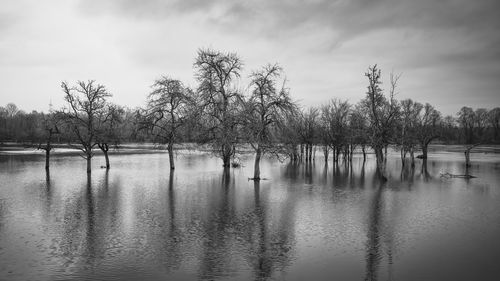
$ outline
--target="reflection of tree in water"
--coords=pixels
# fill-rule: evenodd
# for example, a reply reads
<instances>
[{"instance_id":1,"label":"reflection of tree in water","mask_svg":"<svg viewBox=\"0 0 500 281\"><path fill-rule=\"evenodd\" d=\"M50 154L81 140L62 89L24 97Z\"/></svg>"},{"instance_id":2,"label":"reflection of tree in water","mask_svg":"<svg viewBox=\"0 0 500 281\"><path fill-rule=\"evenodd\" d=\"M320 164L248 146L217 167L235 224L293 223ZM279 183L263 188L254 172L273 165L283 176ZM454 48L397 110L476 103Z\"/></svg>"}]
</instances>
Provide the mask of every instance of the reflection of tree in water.
<instances>
[{"instance_id":1,"label":"reflection of tree in water","mask_svg":"<svg viewBox=\"0 0 500 281\"><path fill-rule=\"evenodd\" d=\"M107 204L109 179L108 181L109 174L106 172L101 186L92 184L91 174L88 174L84 189L77 198L65 204L63 228L59 248L61 252L59 255L66 258L65 267L68 266L79 268L86 269L91 268L98 264L101 259L103 259L106 251L105 232L110 229L106 225L106 208Z\"/></svg>"},{"instance_id":2,"label":"reflection of tree in water","mask_svg":"<svg viewBox=\"0 0 500 281\"><path fill-rule=\"evenodd\" d=\"M300 163L296 162L289 162L285 167L284 173L283 174L285 178L293 180L298 180L296 179L300 178L300 167L301 167Z\"/></svg>"},{"instance_id":3,"label":"reflection of tree in water","mask_svg":"<svg viewBox=\"0 0 500 281\"><path fill-rule=\"evenodd\" d=\"M312 184L313 182L314 172L314 168L315 166L313 162L291 162L286 165L286 166L283 174L285 178L290 179L293 181L299 180L304 180L304 183L308 184Z\"/></svg>"},{"instance_id":4,"label":"reflection of tree in water","mask_svg":"<svg viewBox=\"0 0 500 281\"><path fill-rule=\"evenodd\" d=\"M332 176L333 182L333 186L337 188L341 187L345 187L349 181L349 169L350 167L347 162L340 164L337 162L334 163L333 172L333 178Z\"/></svg>"},{"instance_id":5,"label":"reflection of tree in water","mask_svg":"<svg viewBox=\"0 0 500 281\"><path fill-rule=\"evenodd\" d=\"M294 227L294 200L286 200L283 207L276 214L278 221L271 221L267 196L270 189L261 190L262 182L254 181L253 201L255 206L246 208L240 212L236 210L234 194L235 190L235 181L228 173L223 173L220 187L221 193L209 204L208 219L203 226L203 232L207 238L203 244L199 277L207 279L219 277L234 272L237 260L232 259L232 253L243 257L253 271L255 280L265 280L270 278L274 272L287 266L290 260L289 256L292 250ZM262 197L262 191L266 196L264 200Z\"/></svg>"},{"instance_id":6,"label":"reflection of tree in water","mask_svg":"<svg viewBox=\"0 0 500 281\"><path fill-rule=\"evenodd\" d=\"M428 171L427 161L425 158L422 162L421 169L421 175L423 178L424 182L426 182L433 178L430 175Z\"/></svg>"},{"instance_id":7,"label":"reflection of tree in water","mask_svg":"<svg viewBox=\"0 0 500 281\"><path fill-rule=\"evenodd\" d=\"M45 214L43 218L47 219L51 217L51 209L53 197L53 193L52 182L50 175L50 170L48 169L44 171L46 172L45 188L45 195L44 193L45 198L43 198L45 205L43 212ZM50 223L47 220L46 223Z\"/></svg>"},{"instance_id":8,"label":"reflection of tree in water","mask_svg":"<svg viewBox=\"0 0 500 281\"><path fill-rule=\"evenodd\" d=\"M304 175L305 183L308 184L312 184L313 182L313 170L314 162L312 161L306 161L304 164Z\"/></svg>"},{"instance_id":9,"label":"reflection of tree in water","mask_svg":"<svg viewBox=\"0 0 500 281\"><path fill-rule=\"evenodd\" d=\"M249 220L242 223L244 227L241 232L244 236L245 246L247 249L245 252L246 259L253 269L255 280L266 280L272 277L274 272L282 270L289 265L293 251L294 241L294 213L295 201L290 198L283 203L285 204L279 213L281 214L277 222L270 220L270 211L267 197L262 201L261 194L261 183L255 181L254 186L254 208L247 218ZM265 192L266 196L269 193Z\"/></svg>"},{"instance_id":10,"label":"reflection of tree in water","mask_svg":"<svg viewBox=\"0 0 500 281\"><path fill-rule=\"evenodd\" d=\"M413 165L403 165L401 166L400 181L403 182L408 182L409 187L411 187L412 186L414 182L415 172L415 166Z\"/></svg>"},{"instance_id":11,"label":"reflection of tree in water","mask_svg":"<svg viewBox=\"0 0 500 281\"><path fill-rule=\"evenodd\" d=\"M365 280L378 280L381 263L383 259L384 251L387 256L387 280L393 280L393 263L394 241L394 222L384 222L384 212L386 203L384 199L385 191L387 187L386 183L380 182L379 178L374 175L374 184L378 185L374 191L369 206L366 249L365 259L366 261L366 273ZM393 210L398 208L389 208ZM385 248L381 247L385 244Z\"/></svg>"},{"instance_id":12,"label":"reflection of tree in water","mask_svg":"<svg viewBox=\"0 0 500 281\"><path fill-rule=\"evenodd\" d=\"M230 252L230 240L235 219L234 208L234 180L231 176L229 169L224 169L221 179L220 190L220 200L213 203L208 206L209 210L207 210L209 217L204 226L204 234L207 236L203 244L200 269L200 278L212 278L230 270L227 269L231 267L231 257L228 253Z\"/></svg>"},{"instance_id":13,"label":"reflection of tree in water","mask_svg":"<svg viewBox=\"0 0 500 281\"><path fill-rule=\"evenodd\" d=\"M375 191L369 207L369 218L368 216L369 223L367 232L366 255L365 257L366 261L366 273L365 280L377 280L379 264L381 259L380 246L381 230L382 216L381 218L383 205L382 198L382 192L383 186L379 186Z\"/></svg>"},{"instance_id":14,"label":"reflection of tree in water","mask_svg":"<svg viewBox=\"0 0 500 281\"><path fill-rule=\"evenodd\" d=\"M168 183L167 201L168 205L168 217L163 221L168 221L168 227L161 227L156 240L161 242L158 249L159 253L158 255L165 266L167 270L176 269L182 264L181 245L184 234L179 226L178 227L179 222L176 216L176 192L174 178L174 171L171 168Z\"/></svg>"}]
</instances>

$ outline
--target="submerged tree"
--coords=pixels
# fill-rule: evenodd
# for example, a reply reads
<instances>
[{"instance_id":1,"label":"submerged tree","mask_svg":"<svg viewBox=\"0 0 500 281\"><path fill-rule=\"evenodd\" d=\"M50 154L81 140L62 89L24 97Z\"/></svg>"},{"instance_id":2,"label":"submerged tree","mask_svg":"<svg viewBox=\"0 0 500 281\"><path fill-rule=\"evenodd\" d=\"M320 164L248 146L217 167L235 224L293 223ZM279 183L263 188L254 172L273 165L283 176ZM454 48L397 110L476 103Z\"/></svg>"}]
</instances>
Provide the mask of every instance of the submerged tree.
<instances>
[{"instance_id":1,"label":"submerged tree","mask_svg":"<svg viewBox=\"0 0 500 281\"><path fill-rule=\"evenodd\" d=\"M370 134L370 144L375 153L377 164L377 172L383 180L386 180L383 149L386 148L390 141L392 130L397 119L399 110L397 102L394 97L397 84L400 76L395 76L391 74L391 86L389 98L385 98L383 91L380 86L382 84L381 77L381 70L377 68L377 64L369 67L367 72L365 74L369 81L367 95L364 101L364 106L369 110L367 110L370 122L369 130Z\"/></svg>"},{"instance_id":2,"label":"submerged tree","mask_svg":"<svg viewBox=\"0 0 500 281\"><path fill-rule=\"evenodd\" d=\"M71 146L84 152L82 156L87 162L87 173L91 173L91 160L94 155L92 150L97 143L96 142L99 131L98 130L100 126L98 117L102 116L107 104L106 99L111 96L103 85L96 84L94 80L90 80L86 82L82 81L78 81L76 86L69 87L66 82L62 82L61 86L64 93L67 106L61 113L63 120L69 131L73 133L78 145L75 145L70 142Z\"/></svg>"},{"instance_id":3,"label":"submerged tree","mask_svg":"<svg viewBox=\"0 0 500 281\"><path fill-rule=\"evenodd\" d=\"M196 77L199 83L198 91L201 101L200 108L203 112L203 125L205 129L205 137L201 142L210 143L214 149L214 153L222 159L224 168L230 168L231 157L235 154L235 147L238 142L238 128L241 123L240 114L242 107L242 99L240 94L235 88L235 80L240 76L240 72L243 66L241 59L234 53L225 53L210 49L200 49L194 64L196 72Z\"/></svg>"},{"instance_id":4,"label":"submerged tree","mask_svg":"<svg viewBox=\"0 0 500 281\"><path fill-rule=\"evenodd\" d=\"M422 151L422 158L426 161L428 153L428 147L431 142L436 139L441 135L441 128L440 124L441 120L441 116L440 112L436 110L433 106L427 103L423 107L423 111L418 116L416 127L416 136L420 144L420 147Z\"/></svg>"},{"instance_id":5,"label":"submerged tree","mask_svg":"<svg viewBox=\"0 0 500 281\"><path fill-rule=\"evenodd\" d=\"M318 138L318 128L319 110L314 107L310 107L301 111L299 117L299 126L298 135L300 136L301 152L301 159L305 159L306 163L312 161L313 147L317 142Z\"/></svg>"},{"instance_id":6,"label":"submerged tree","mask_svg":"<svg viewBox=\"0 0 500 281\"><path fill-rule=\"evenodd\" d=\"M105 158L105 168L110 170L110 165L108 152L109 152L110 145L116 148L120 142L122 133L122 126L124 119L124 109L118 105L112 104L108 104L105 108L97 114L97 128L96 141L97 145L101 150Z\"/></svg>"},{"instance_id":7,"label":"submerged tree","mask_svg":"<svg viewBox=\"0 0 500 281\"><path fill-rule=\"evenodd\" d=\"M59 129L60 123L60 118L59 114L51 112L47 115L43 114L42 125L41 123L42 131L42 138L44 138L45 143L43 144L40 142L38 146L38 149L44 150L46 159L45 164L45 169L48 171L50 167L50 154L53 149L52 141L54 136L61 133Z\"/></svg>"},{"instance_id":8,"label":"submerged tree","mask_svg":"<svg viewBox=\"0 0 500 281\"><path fill-rule=\"evenodd\" d=\"M488 119L489 127L491 127L492 133L492 142L497 144L500 140L500 107L498 107L491 109L488 113Z\"/></svg>"},{"instance_id":9,"label":"submerged tree","mask_svg":"<svg viewBox=\"0 0 500 281\"><path fill-rule=\"evenodd\" d=\"M401 101L401 109L399 123L398 144L400 144L402 165L405 166L406 154L409 153L410 155L412 168L414 165L414 153L415 149L418 144L417 135L417 125L419 117L423 107L421 103L413 101L412 99L406 99Z\"/></svg>"},{"instance_id":10,"label":"submerged tree","mask_svg":"<svg viewBox=\"0 0 500 281\"><path fill-rule=\"evenodd\" d=\"M466 144L464 153L465 157L465 164L466 168L470 166L470 152L474 147L479 145L479 143L475 143L474 132L474 127L475 121L474 123L475 115L473 109L469 107L463 106L457 114L458 116L458 121L461 128L462 128L465 141Z\"/></svg>"},{"instance_id":11,"label":"submerged tree","mask_svg":"<svg viewBox=\"0 0 500 281\"><path fill-rule=\"evenodd\" d=\"M282 149L278 144L276 133L276 127L282 125L280 123L285 115L293 111L295 107L289 96L287 89L284 86L284 80L280 89L278 84L282 74L282 70L280 66L276 64L274 65L266 65L260 70L253 72L251 76L251 83L252 91L248 100L245 104L244 120L245 136L255 152L254 175L253 180L260 180L260 161L263 154L270 153L281 153Z\"/></svg>"},{"instance_id":12,"label":"submerged tree","mask_svg":"<svg viewBox=\"0 0 500 281\"><path fill-rule=\"evenodd\" d=\"M152 86L153 90L149 95L144 124L153 136L155 141L162 144L166 144L169 156L170 170L175 169L174 158L174 145L179 139L179 131L182 126L186 125L186 122L189 117L189 111L192 104L192 93L190 89L185 87L181 81L165 77L160 78Z\"/></svg>"},{"instance_id":13,"label":"submerged tree","mask_svg":"<svg viewBox=\"0 0 500 281\"><path fill-rule=\"evenodd\" d=\"M337 99L333 99L321 108L321 115L322 123L325 123L327 139L328 144L333 151L333 161L338 162L340 153L343 152L346 160L348 155L344 149L349 145L350 141L354 141L354 139L349 140L349 121L351 105L346 101L342 101Z\"/></svg>"},{"instance_id":14,"label":"submerged tree","mask_svg":"<svg viewBox=\"0 0 500 281\"><path fill-rule=\"evenodd\" d=\"M349 122L349 126L350 134L352 139L352 143L360 146L362 151L363 157L363 161L366 161L366 145L368 142L368 132L367 134L368 127L366 115L367 115L365 111L362 107L357 106L350 112Z\"/></svg>"}]
</instances>

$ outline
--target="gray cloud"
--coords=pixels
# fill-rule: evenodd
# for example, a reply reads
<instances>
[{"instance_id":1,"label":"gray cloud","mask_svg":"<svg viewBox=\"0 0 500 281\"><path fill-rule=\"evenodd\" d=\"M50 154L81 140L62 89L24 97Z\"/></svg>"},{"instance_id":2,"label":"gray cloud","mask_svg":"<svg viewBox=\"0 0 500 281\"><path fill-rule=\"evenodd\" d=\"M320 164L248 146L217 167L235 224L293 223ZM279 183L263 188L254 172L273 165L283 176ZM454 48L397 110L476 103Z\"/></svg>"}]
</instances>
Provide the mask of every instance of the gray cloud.
<instances>
[{"instance_id":1,"label":"gray cloud","mask_svg":"<svg viewBox=\"0 0 500 281\"><path fill-rule=\"evenodd\" d=\"M88 13L109 13L131 17L144 20L158 20L164 18L182 16L188 14L195 14L222 28L236 25L240 28L249 29L272 36L278 35L282 32L287 32L305 25L315 25L329 28L334 30L346 37L351 37L378 29L389 28L450 29L462 29L465 33L472 32L490 32L500 28L500 23L497 13L500 7L500 2L493 0L470 1L466 0L447 0L439 1L431 0L407 1L393 0L343 0L291 1L287 0L275 1L258 0L254 1L231 1L217 0L213 1L195 0L164 1L158 0L149 1L127 0L123 1L119 0L103 2L102 1L82 1L82 9ZM493 34L498 39L499 35Z\"/></svg>"},{"instance_id":2,"label":"gray cloud","mask_svg":"<svg viewBox=\"0 0 500 281\"><path fill-rule=\"evenodd\" d=\"M282 63L289 80L293 95L307 105L315 105L333 97L347 98L354 103L364 96L366 82L363 73L370 64L379 63L385 75L392 70L403 73L401 84L401 98L411 97L423 102L431 102L447 113L453 113L464 104L489 107L499 103L498 94L500 70L500 22L496 14L500 9L500 2L496 0L338 0L334 1L320 0L303 1L295 0L252 1L194 0L161 1L119 0L64 0L45 3L33 0L20 0L6 3L0 13L0 71L4 88L1 96L15 101L32 101L32 106L37 108L56 90L61 80L94 78L108 85L125 104L139 105L152 80L163 73L193 84L192 62L198 47L209 47L237 52L245 61L245 74L269 61ZM22 91L36 91L40 93L35 100L26 97L22 99ZM51 84L53 88L34 88L37 82L45 85ZM23 84L23 89L18 87L26 78L34 82L29 85Z\"/></svg>"}]
</instances>

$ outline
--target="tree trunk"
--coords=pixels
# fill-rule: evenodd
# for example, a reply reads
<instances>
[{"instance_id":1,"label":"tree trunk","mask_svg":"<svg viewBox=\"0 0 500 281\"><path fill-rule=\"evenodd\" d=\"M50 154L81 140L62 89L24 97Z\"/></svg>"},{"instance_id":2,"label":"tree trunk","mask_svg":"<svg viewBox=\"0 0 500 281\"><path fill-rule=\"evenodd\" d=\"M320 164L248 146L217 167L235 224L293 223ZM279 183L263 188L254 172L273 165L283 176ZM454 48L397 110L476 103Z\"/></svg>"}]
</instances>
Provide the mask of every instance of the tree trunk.
<instances>
[{"instance_id":1,"label":"tree trunk","mask_svg":"<svg viewBox=\"0 0 500 281\"><path fill-rule=\"evenodd\" d=\"M108 154L108 150L104 151L105 160L106 164L106 169L109 170L110 168L109 158Z\"/></svg>"},{"instance_id":2,"label":"tree trunk","mask_svg":"<svg viewBox=\"0 0 500 281\"><path fill-rule=\"evenodd\" d=\"M254 180L260 180L260 161L262 152L259 146L256 151L255 161L254 168Z\"/></svg>"},{"instance_id":3,"label":"tree trunk","mask_svg":"<svg viewBox=\"0 0 500 281\"><path fill-rule=\"evenodd\" d=\"M470 150L472 149L468 148L467 148L464 153L465 155L465 163L466 167L470 167L471 166L470 163Z\"/></svg>"},{"instance_id":4,"label":"tree trunk","mask_svg":"<svg viewBox=\"0 0 500 281\"><path fill-rule=\"evenodd\" d=\"M415 166L414 155L414 150L412 146L410 149L410 150L411 166L413 167Z\"/></svg>"},{"instance_id":5,"label":"tree trunk","mask_svg":"<svg viewBox=\"0 0 500 281\"><path fill-rule=\"evenodd\" d=\"M230 161L231 155L227 153L224 153L222 158L223 162L223 167L226 168L230 168Z\"/></svg>"},{"instance_id":6,"label":"tree trunk","mask_svg":"<svg viewBox=\"0 0 500 281\"><path fill-rule=\"evenodd\" d=\"M402 161L402 165L404 168L405 164L405 159L406 155L405 150L402 146L400 153L401 161Z\"/></svg>"},{"instance_id":7,"label":"tree trunk","mask_svg":"<svg viewBox=\"0 0 500 281\"><path fill-rule=\"evenodd\" d=\"M364 144L362 147L363 158L363 162L367 161L366 160L366 152Z\"/></svg>"},{"instance_id":8,"label":"tree trunk","mask_svg":"<svg viewBox=\"0 0 500 281\"><path fill-rule=\"evenodd\" d=\"M90 174L91 172L91 155L89 154L88 153L86 157L87 163L87 173Z\"/></svg>"},{"instance_id":9,"label":"tree trunk","mask_svg":"<svg viewBox=\"0 0 500 281\"><path fill-rule=\"evenodd\" d=\"M106 166L105 166L108 171L110 168L108 152L109 150L109 145L106 143L98 143L98 147L100 148L103 153L105 157Z\"/></svg>"},{"instance_id":10,"label":"tree trunk","mask_svg":"<svg viewBox=\"0 0 500 281\"><path fill-rule=\"evenodd\" d=\"M422 157L423 159L427 159L428 151L428 144L424 143L422 143Z\"/></svg>"},{"instance_id":11,"label":"tree trunk","mask_svg":"<svg viewBox=\"0 0 500 281\"><path fill-rule=\"evenodd\" d=\"M328 163L329 151L329 147L326 145L324 145L323 148L324 157L325 163L326 164Z\"/></svg>"},{"instance_id":12,"label":"tree trunk","mask_svg":"<svg viewBox=\"0 0 500 281\"><path fill-rule=\"evenodd\" d=\"M223 145L222 148L222 153L223 167L226 168L230 168L231 164L232 148L231 146L227 145Z\"/></svg>"},{"instance_id":13,"label":"tree trunk","mask_svg":"<svg viewBox=\"0 0 500 281\"><path fill-rule=\"evenodd\" d=\"M173 144L169 143L171 144L168 144L167 149L168 150L169 158L170 170L174 170L175 168L174 157Z\"/></svg>"},{"instance_id":14,"label":"tree trunk","mask_svg":"<svg viewBox=\"0 0 500 281\"><path fill-rule=\"evenodd\" d=\"M312 144L310 144L309 147L309 162L313 161L312 160Z\"/></svg>"},{"instance_id":15,"label":"tree trunk","mask_svg":"<svg viewBox=\"0 0 500 281\"><path fill-rule=\"evenodd\" d=\"M376 157L377 167L377 172L382 181L387 181L387 178L385 174L385 167L383 151L381 147L377 147L379 148L374 148Z\"/></svg>"},{"instance_id":16,"label":"tree trunk","mask_svg":"<svg viewBox=\"0 0 500 281\"><path fill-rule=\"evenodd\" d=\"M304 158L304 144L300 144L300 160L302 161Z\"/></svg>"},{"instance_id":17,"label":"tree trunk","mask_svg":"<svg viewBox=\"0 0 500 281\"><path fill-rule=\"evenodd\" d=\"M50 149L48 146L46 149L46 154L45 169L48 170L49 170L49 166L50 154Z\"/></svg>"}]
</instances>

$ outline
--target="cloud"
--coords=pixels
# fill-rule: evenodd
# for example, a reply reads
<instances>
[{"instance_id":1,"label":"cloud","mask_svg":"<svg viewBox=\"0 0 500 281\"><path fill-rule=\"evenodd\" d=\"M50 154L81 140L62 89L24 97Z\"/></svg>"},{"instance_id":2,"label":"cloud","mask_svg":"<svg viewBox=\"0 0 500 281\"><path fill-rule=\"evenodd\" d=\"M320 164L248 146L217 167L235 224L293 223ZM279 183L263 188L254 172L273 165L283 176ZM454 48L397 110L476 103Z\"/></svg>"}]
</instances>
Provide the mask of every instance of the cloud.
<instances>
[{"instance_id":1,"label":"cloud","mask_svg":"<svg viewBox=\"0 0 500 281\"><path fill-rule=\"evenodd\" d=\"M366 88L364 73L369 64L379 63L385 76L392 70L404 73L401 82L401 96L432 103L447 113L453 113L464 104L487 106L498 102L500 67L500 32L500 22L496 14L500 7L500 2L495 0L465 1L403 0L313 0L309 1L289 0L224 1L188 0L165 1L113 0L55 0L47 2L21 0L4 4L0 16L0 78L3 86L2 99L17 102L26 102L28 108L39 108L49 96L55 95L55 105L60 80L95 79L107 85L121 104L141 105L152 81L162 75L169 75L194 86L192 63L198 47L206 47L237 52L245 62L243 77L264 64L278 62L284 67L292 94L306 105L318 105L334 96L356 102L364 96ZM36 97L20 98L31 92L39 93Z\"/></svg>"}]
</instances>

